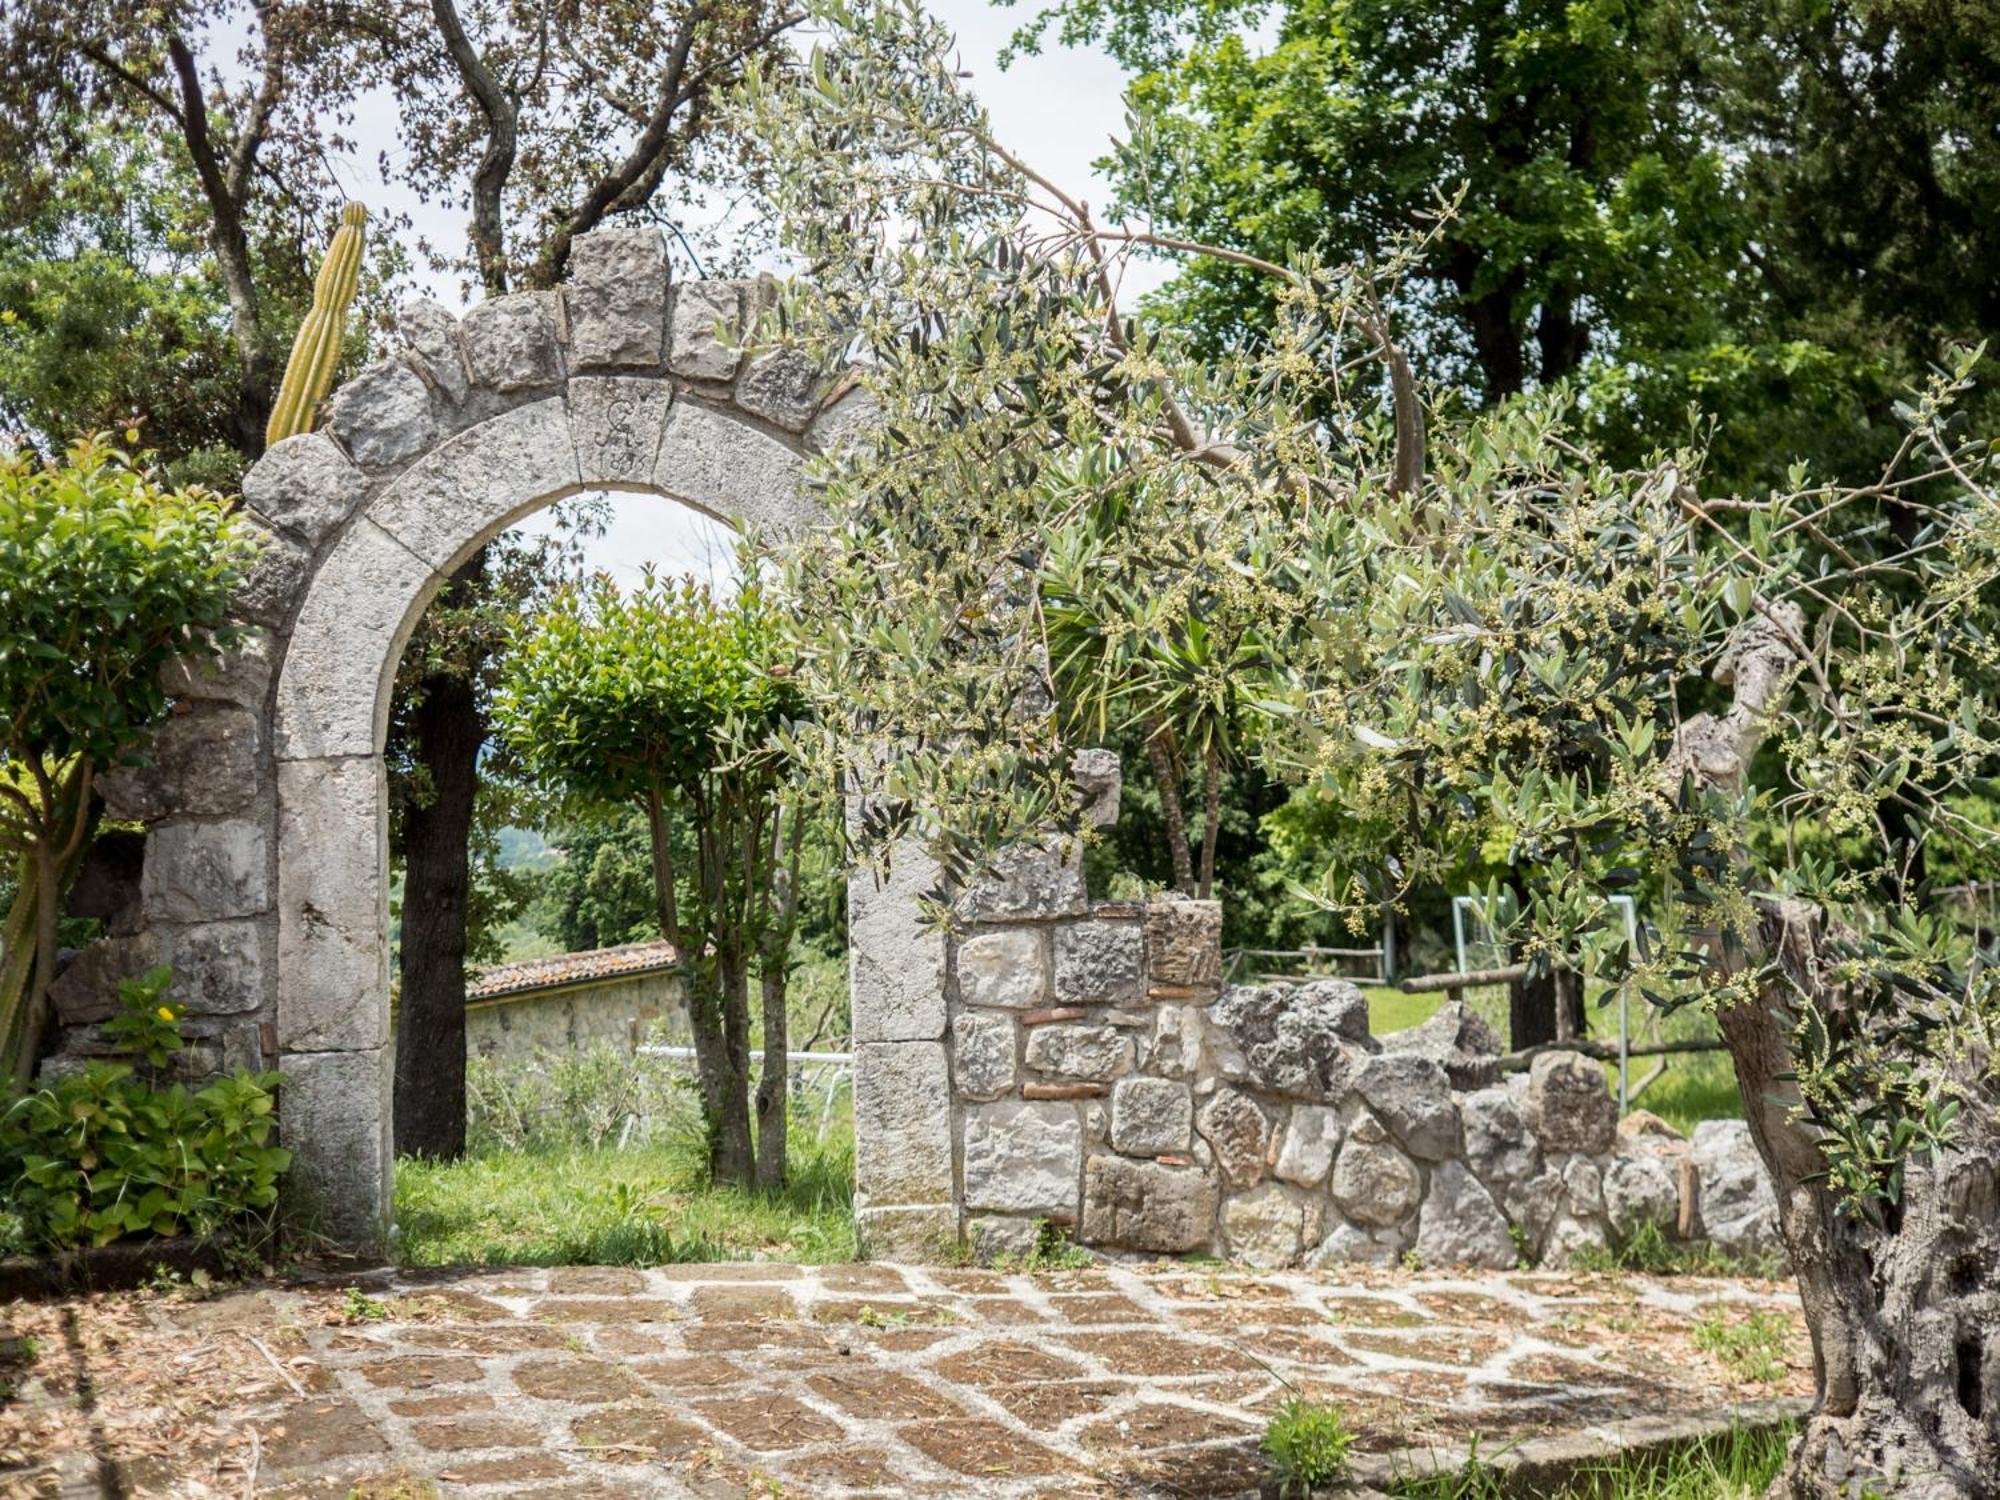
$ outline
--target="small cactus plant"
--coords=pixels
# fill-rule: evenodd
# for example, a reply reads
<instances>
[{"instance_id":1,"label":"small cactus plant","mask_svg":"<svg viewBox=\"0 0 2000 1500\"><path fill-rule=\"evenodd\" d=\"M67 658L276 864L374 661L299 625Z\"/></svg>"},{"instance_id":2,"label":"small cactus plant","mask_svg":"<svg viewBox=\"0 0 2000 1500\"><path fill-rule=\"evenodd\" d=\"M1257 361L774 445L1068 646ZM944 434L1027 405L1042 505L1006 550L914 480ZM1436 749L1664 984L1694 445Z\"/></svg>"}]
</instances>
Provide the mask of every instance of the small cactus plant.
<instances>
[{"instance_id":1,"label":"small cactus plant","mask_svg":"<svg viewBox=\"0 0 2000 1500\"><path fill-rule=\"evenodd\" d=\"M359 202L346 204L327 254L315 280L313 303L298 331L267 428L267 447L291 436L310 431L315 410L328 391L339 356L348 309L356 293L367 211Z\"/></svg>"}]
</instances>

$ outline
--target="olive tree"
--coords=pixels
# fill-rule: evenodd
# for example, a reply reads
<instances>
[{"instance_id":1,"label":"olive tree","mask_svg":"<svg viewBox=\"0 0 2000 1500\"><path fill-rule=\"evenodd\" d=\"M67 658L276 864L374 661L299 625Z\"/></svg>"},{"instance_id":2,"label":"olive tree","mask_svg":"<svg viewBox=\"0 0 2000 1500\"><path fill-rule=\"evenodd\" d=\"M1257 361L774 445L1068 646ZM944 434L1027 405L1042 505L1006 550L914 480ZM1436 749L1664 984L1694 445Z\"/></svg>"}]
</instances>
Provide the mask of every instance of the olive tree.
<instances>
[{"instance_id":1,"label":"olive tree","mask_svg":"<svg viewBox=\"0 0 2000 1500\"><path fill-rule=\"evenodd\" d=\"M495 719L512 752L549 788L583 803L635 805L647 821L660 931L682 956L712 1177L716 1182L780 1184L785 1170L787 964L797 918L799 861L809 807L790 782L784 729L799 697L782 660L775 617L754 585L723 601L690 580L672 584L650 574L628 594L604 573L558 590L540 611L526 618L508 648L495 705ZM753 970L758 978L764 1061L756 1093L754 1142L749 1088L752 1027L749 988ZM674 850L691 844L694 868L678 868Z\"/></svg>"},{"instance_id":2,"label":"olive tree","mask_svg":"<svg viewBox=\"0 0 2000 1500\"><path fill-rule=\"evenodd\" d=\"M1524 894L1512 940L1538 964L1636 976L1661 1003L1711 1007L1729 1047L1815 1339L1820 1392L1783 1483L1794 1495L1834 1495L1851 1477L1911 1495L1974 1495L2000 1487L2000 1405L1999 988L1964 934L1924 907L1898 826L1961 859L1991 856L1987 778L2000 766L2000 509L1993 447L1953 425L1972 354L1906 403L1904 448L1875 484L1844 490L1795 474L1777 494L1704 496L1699 451L1671 452L1628 470L1594 457L1556 404L1516 404L1425 430L1413 378L1376 310L1413 249L1391 243L1361 269L1268 261L1095 221L1087 206L1006 150L960 84L948 40L911 8L837 7L804 89L752 82L743 108L772 170L784 237L813 266L764 333L828 360L857 355L880 423L824 460L819 478L835 522L780 557L824 762L898 811L860 829L873 846L921 829L954 873L1066 812L1063 689L1049 607L1083 531L1139 589L1172 590L1192 572L1230 580L1214 616L1254 620L1269 682L1248 699L1266 765L1354 814L1353 858L1323 872L1321 899L1373 915L1474 852L1511 870ZM1119 269L1137 250L1211 255L1270 279L1276 312L1267 336L1210 359L1117 306ZM1638 890L1650 917L1640 953L1606 929L1605 897ZM1921 534L1897 538L1870 518L1886 499L1923 511ZM1138 486L1158 509L1130 527L1100 524Z\"/></svg>"},{"instance_id":3,"label":"olive tree","mask_svg":"<svg viewBox=\"0 0 2000 1500\"><path fill-rule=\"evenodd\" d=\"M209 653L220 640L230 594L254 554L250 535L215 494L165 488L105 438L78 441L59 463L45 464L26 451L0 456L0 765L0 848L19 862L19 892L6 924L0 966L0 1031L8 1076L24 1080L33 1070L57 957L57 929L64 895L91 833L93 789L100 772L140 757L149 731L170 708L160 671L175 657Z\"/></svg>"}]
</instances>

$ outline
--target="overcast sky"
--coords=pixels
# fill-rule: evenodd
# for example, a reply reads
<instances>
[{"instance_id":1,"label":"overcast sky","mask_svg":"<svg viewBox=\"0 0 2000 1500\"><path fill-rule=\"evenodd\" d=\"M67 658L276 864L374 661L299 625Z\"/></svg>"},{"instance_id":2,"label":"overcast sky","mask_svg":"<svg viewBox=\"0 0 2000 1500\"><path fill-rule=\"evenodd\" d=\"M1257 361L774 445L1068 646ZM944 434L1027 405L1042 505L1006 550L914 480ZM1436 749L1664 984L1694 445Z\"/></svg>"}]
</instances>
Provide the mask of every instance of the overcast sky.
<instances>
[{"instance_id":1,"label":"overcast sky","mask_svg":"<svg viewBox=\"0 0 2000 1500\"><path fill-rule=\"evenodd\" d=\"M979 0L932 0L930 10L958 33L970 84L990 110L999 139L1064 187L1098 203L1108 198L1107 186L1091 168L1123 126L1123 75L1115 63L1096 51L1048 45L1040 55L1020 57L1004 72L996 60L1012 31L1033 9L998 9ZM615 520L609 533L588 546L590 561L627 583L636 579L647 561L663 572L727 581L727 529L660 497L615 496ZM393 135L369 122L393 120L391 110L363 108L357 121L358 159L369 166L345 184L352 196L382 209L410 214L414 233L455 248L464 244L464 212L454 207L426 205L375 175L372 166L381 150L395 151ZM1161 281L1169 268L1139 263L1128 273L1121 291L1127 299ZM454 278L423 277L429 293L446 306L462 312L466 302Z\"/></svg>"}]
</instances>

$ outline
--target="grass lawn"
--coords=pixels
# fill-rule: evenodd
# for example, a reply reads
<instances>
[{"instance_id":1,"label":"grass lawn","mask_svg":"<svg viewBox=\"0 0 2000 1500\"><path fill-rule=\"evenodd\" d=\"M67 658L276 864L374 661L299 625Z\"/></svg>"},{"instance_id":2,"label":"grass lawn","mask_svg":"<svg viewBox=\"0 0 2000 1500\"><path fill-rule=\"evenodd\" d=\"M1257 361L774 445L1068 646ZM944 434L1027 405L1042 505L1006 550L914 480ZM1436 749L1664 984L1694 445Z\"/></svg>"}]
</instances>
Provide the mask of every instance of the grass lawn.
<instances>
[{"instance_id":1,"label":"grass lawn","mask_svg":"<svg viewBox=\"0 0 2000 1500\"><path fill-rule=\"evenodd\" d=\"M395 1200L398 1260L410 1265L479 1264L578 1264L647 1265L757 1258L827 1264L856 1258L851 1131L843 1118L818 1146L811 1125L794 1128L788 1185L771 1195L740 1189L711 1189L703 1180L697 1142L687 1138L621 1148L491 1152L446 1165L406 1159L397 1164Z\"/></svg>"}]
</instances>

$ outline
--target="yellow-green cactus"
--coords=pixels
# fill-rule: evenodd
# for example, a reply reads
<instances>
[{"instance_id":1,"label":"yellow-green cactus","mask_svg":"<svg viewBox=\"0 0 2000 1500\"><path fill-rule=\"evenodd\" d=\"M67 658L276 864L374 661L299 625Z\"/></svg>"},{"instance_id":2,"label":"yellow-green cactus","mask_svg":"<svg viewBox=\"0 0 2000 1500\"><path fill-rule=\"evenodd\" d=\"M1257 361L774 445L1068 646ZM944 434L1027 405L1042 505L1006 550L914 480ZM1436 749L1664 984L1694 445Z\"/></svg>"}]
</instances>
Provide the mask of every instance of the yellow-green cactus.
<instances>
[{"instance_id":1,"label":"yellow-green cactus","mask_svg":"<svg viewBox=\"0 0 2000 1500\"><path fill-rule=\"evenodd\" d=\"M341 220L315 282L313 303L298 331L266 432L267 447L293 435L310 431L317 406L327 394L340 352L347 313L357 289L367 211L360 203L348 203L342 211Z\"/></svg>"}]
</instances>

